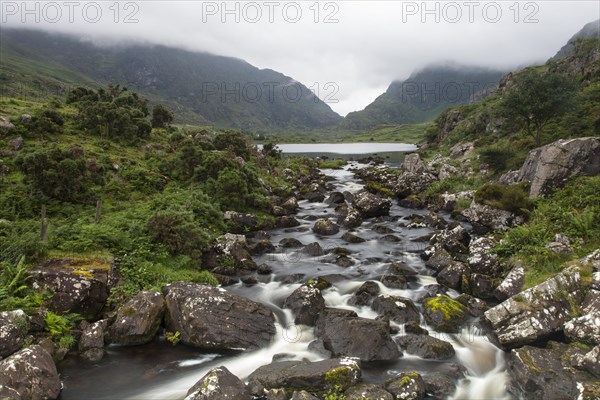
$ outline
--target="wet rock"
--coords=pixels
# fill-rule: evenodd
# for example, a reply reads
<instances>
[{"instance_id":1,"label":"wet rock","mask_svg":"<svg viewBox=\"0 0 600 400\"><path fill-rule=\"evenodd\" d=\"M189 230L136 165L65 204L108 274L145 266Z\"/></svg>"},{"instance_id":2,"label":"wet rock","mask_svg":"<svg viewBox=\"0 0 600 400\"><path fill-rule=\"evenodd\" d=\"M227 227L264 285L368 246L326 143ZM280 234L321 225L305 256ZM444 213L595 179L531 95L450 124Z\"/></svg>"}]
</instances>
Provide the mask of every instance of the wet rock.
<instances>
[{"instance_id":1,"label":"wet rock","mask_svg":"<svg viewBox=\"0 0 600 400\"><path fill-rule=\"evenodd\" d=\"M325 254L325 252L318 242L314 242L305 246L303 250L303 253L313 257L319 257Z\"/></svg>"},{"instance_id":2,"label":"wet rock","mask_svg":"<svg viewBox=\"0 0 600 400\"><path fill-rule=\"evenodd\" d=\"M436 271L440 271L455 264L456 262L449 252L444 249L440 249L434 248L431 256L427 260L425 264L428 268L434 269Z\"/></svg>"},{"instance_id":3,"label":"wet rock","mask_svg":"<svg viewBox=\"0 0 600 400\"><path fill-rule=\"evenodd\" d=\"M448 225L447 221L437 213L431 212L423 217L423 223L424 223L428 226L435 229L445 229Z\"/></svg>"},{"instance_id":4,"label":"wet rock","mask_svg":"<svg viewBox=\"0 0 600 400\"><path fill-rule=\"evenodd\" d=\"M325 307L325 302L320 290L314 286L316 282L309 282L295 290L284 302L284 307L292 310L295 316L295 323L311 326L314 326L319 314Z\"/></svg>"},{"instance_id":5,"label":"wet rock","mask_svg":"<svg viewBox=\"0 0 600 400\"><path fill-rule=\"evenodd\" d=\"M331 205L340 204L345 202L345 197L343 193L339 192L332 192L328 197L326 201L327 204Z\"/></svg>"},{"instance_id":6,"label":"wet rock","mask_svg":"<svg viewBox=\"0 0 600 400\"><path fill-rule=\"evenodd\" d=\"M20 136L18 137L9 141L9 145L13 151L19 151L23 149L24 145L24 140L22 136Z\"/></svg>"},{"instance_id":7,"label":"wet rock","mask_svg":"<svg viewBox=\"0 0 600 400\"><path fill-rule=\"evenodd\" d=\"M573 341L579 341L588 343L592 345L596 345L600 344L600 309L593 312L571 320L564 325L564 332L567 337Z\"/></svg>"},{"instance_id":8,"label":"wet rock","mask_svg":"<svg viewBox=\"0 0 600 400\"><path fill-rule=\"evenodd\" d=\"M362 243L366 241L366 240L352 233L348 232L347 232L343 234L342 239L347 242L350 243Z\"/></svg>"},{"instance_id":9,"label":"wet rock","mask_svg":"<svg viewBox=\"0 0 600 400\"><path fill-rule=\"evenodd\" d=\"M424 308L424 317L428 324L432 326L435 330L443 332L458 332L461 325L465 322L468 317L468 311L465 306L445 295L442 295L426 299L423 304Z\"/></svg>"},{"instance_id":10,"label":"wet rock","mask_svg":"<svg viewBox=\"0 0 600 400\"><path fill-rule=\"evenodd\" d=\"M285 202L281 204L281 207L285 210L290 213L294 213L297 211L299 207L297 199L294 197L290 197L290 198L285 201Z\"/></svg>"},{"instance_id":11,"label":"wet rock","mask_svg":"<svg viewBox=\"0 0 600 400\"><path fill-rule=\"evenodd\" d=\"M105 336L108 325L108 320L104 319L91 324L85 323L82 332L79 342L79 348L80 356L85 359L92 362L97 362L104 356L105 352L104 348L105 342Z\"/></svg>"},{"instance_id":12,"label":"wet rock","mask_svg":"<svg viewBox=\"0 0 600 400\"><path fill-rule=\"evenodd\" d=\"M322 235L336 235L339 231L339 226L333 222L328 219L318 219L315 223L312 229L315 233Z\"/></svg>"},{"instance_id":13,"label":"wet rock","mask_svg":"<svg viewBox=\"0 0 600 400\"><path fill-rule=\"evenodd\" d=\"M24 343L30 326L27 315L21 310L16 310L14 311L4 312L0 313L0 359L4 358L14 353L22 347Z\"/></svg>"},{"instance_id":14,"label":"wet rock","mask_svg":"<svg viewBox=\"0 0 600 400\"><path fill-rule=\"evenodd\" d=\"M420 295L416 302L422 303L426 300L432 297L436 297L437 296L446 294L449 289L444 286L437 284L430 284L426 285L422 288L423 292L421 296Z\"/></svg>"},{"instance_id":15,"label":"wet rock","mask_svg":"<svg viewBox=\"0 0 600 400\"><path fill-rule=\"evenodd\" d=\"M238 233L244 233L248 231L256 230L258 225L258 220L256 216L252 214L235 212L236 211L226 211L224 214L224 219L228 224L230 228L231 232Z\"/></svg>"},{"instance_id":16,"label":"wet rock","mask_svg":"<svg viewBox=\"0 0 600 400\"><path fill-rule=\"evenodd\" d=\"M356 359L343 357L314 362L298 361L285 361L268 364L260 367L249 375L247 380L251 393L258 396L262 395L266 389L279 388L325 392L338 386L341 390L345 390L359 382L361 375L360 365Z\"/></svg>"},{"instance_id":17,"label":"wet rock","mask_svg":"<svg viewBox=\"0 0 600 400\"><path fill-rule=\"evenodd\" d=\"M366 399L381 400L393 400L394 398L391 393L388 392L378 385L362 383L349 388L344 394L347 400L362 400Z\"/></svg>"},{"instance_id":18,"label":"wet rock","mask_svg":"<svg viewBox=\"0 0 600 400\"><path fill-rule=\"evenodd\" d=\"M404 289L408 287L408 281L406 277L402 275L384 275L379 278L379 280L382 284L389 288L396 289Z\"/></svg>"},{"instance_id":19,"label":"wet rock","mask_svg":"<svg viewBox=\"0 0 600 400\"><path fill-rule=\"evenodd\" d=\"M371 308L380 315L384 316L397 323L401 324L411 322L420 322L420 313L414 304L410 299L396 296L377 296L372 303Z\"/></svg>"},{"instance_id":20,"label":"wet rock","mask_svg":"<svg viewBox=\"0 0 600 400\"><path fill-rule=\"evenodd\" d=\"M531 182L529 196L533 197L549 194L555 188L562 187L572 177L582 175L594 176L600 174L600 137L584 137L573 139L562 139L530 151L523 165L518 172L516 182L526 181Z\"/></svg>"},{"instance_id":21,"label":"wet rock","mask_svg":"<svg viewBox=\"0 0 600 400\"><path fill-rule=\"evenodd\" d=\"M572 303L579 304L583 299L583 294L581 288L581 275L577 267L570 267L559 274L536 286L526 290L514 296L485 312L484 321L488 323L491 328L491 338L506 348L518 347L547 337L551 334L561 331L564 323L570 319Z\"/></svg>"},{"instance_id":22,"label":"wet rock","mask_svg":"<svg viewBox=\"0 0 600 400\"><path fill-rule=\"evenodd\" d=\"M437 399L446 399L455 393L456 389L456 380L442 373L436 372L431 372L433 373L428 373L422 376L425 386L426 392L434 398Z\"/></svg>"},{"instance_id":23,"label":"wet rock","mask_svg":"<svg viewBox=\"0 0 600 400\"><path fill-rule=\"evenodd\" d=\"M404 325L404 330L407 335L409 334L420 335L426 335L430 332L429 331L421 327L418 322L409 322Z\"/></svg>"},{"instance_id":24,"label":"wet rock","mask_svg":"<svg viewBox=\"0 0 600 400\"><path fill-rule=\"evenodd\" d=\"M489 308L486 302L475 297L471 296L467 294L462 294L455 299L469 309L468 310L470 315L475 317L479 317L483 315Z\"/></svg>"},{"instance_id":25,"label":"wet rock","mask_svg":"<svg viewBox=\"0 0 600 400\"><path fill-rule=\"evenodd\" d=\"M393 395L395 399L412 400L420 400L424 398L426 392L425 389L425 384L420 374L413 372L408 372L404 373L401 373L395 377L387 380L385 384L385 389Z\"/></svg>"},{"instance_id":26,"label":"wet rock","mask_svg":"<svg viewBox=\"0 0 600 400\"><path fill-rule=\"evenodd\" d=\"M469 279L470 293L474 296L481 299L489 299L493 298L493 292L496 286L495 280L491 277L487 275L481 274L470 274Z\"/></svg>"},{"instance_id":27,"label":"wet rock","mask_svg":"<svg viewBox=\"0 0 600 400\"><path fill-rule=\"evenodd\" d=\"M506 277L494 291L493 294L496 299L500 301L503 301L519 293L524 285L524 269L521 267L514 267L509 273Z\"/></svg>"},{"instance_id":28,"label":"wet rock","mask_svg":"<svg viewBox=\"0 0 600 400\"><path fill-rule=\"evenodd\" d=\"M261 255L267 253L271 253L275 252L275 247L271 242L270 240L265 239L254 243L249 247L251 254L256 255Z\"/></svg>"},{"instance_id":29,"label":"wet rock","mask_svg":"<svg viewBox=\"0 0 600 400\"><path fill-rule=\"evenodd\" d=\"M226 367L221 366L212 369L205 375L191 388L187 392L186 400L229 400L233 399L248 400L252 400L252 395L243 382L229 371Z\"/></svg>"},{"instance_id":30,"label":"wet rock","mask_svg":"<svg viewBox=\"0 0 600 400\"><path fill-rule=\"evenodd\" d=\"M315 330L315 336L323 341L324 347L336 356L347 356L359 358L363 361L378 361L395 360L400 356L400 352L390 336L388 321L374 320L358 317L353 311L333 309L325 309L318 318Z\"/></svg>"},{"instance_id":31,"label":"wet rock","mask_svg":"<svg viewBox=\"0 0 600 400\"><path fill-rule=\"evenodd\" d=\"M380 288L378 284L372 281L367 281L362 284L353 296L349 299L349 304L354 305L362 306L370 304L374 297L380 293Z\"/></svg>"},{"instance_id":32,"label":"wet rock","mask_svg":"<svg viewBox=\"0 0 600 400\"><path fill-rule=\"evenodd\" d=\"M202 348L215 349L230 349L234 348L255 349L268 345L275 333L274 316L268 307L245 298L230 293L223 289L200 284L181 282L167 285L164 290L167 310L166 319L166 326L168 331L181 333L181 339L182 343Z\"/></svg>"},{"instance_id":33,"label":"wet rock","mask_svg":"<svg viewBox=\"0 0 600 400\"><path fill-rule=\"evenodd\" d=\"M245 236L228 233L224 234L216 239L216 244L214 248L218 253L231 258L238 264L242 263L246 260L251 260L251 257Z\"/></svg>"},{"instance_id":34,"label":"wet rock","mask_svg":"<svg viewBox=\"0 0 600 400\"><path fill-rule=\"evenodd\" d=\"M302 194L301 198L306 200L309 202L313 202L317 203L322 202L325 200L325 194L318 190L313 190L315 191L310 191L303 194Z\"/></svg>"},{"instance_id":35,"label":"wet rock","mask_svg":"<svg viewBox=\"0 0 600 400\"><path fill-rule=\"evenodd\" d=\"M113 324L110 330L111 342L123 345L139 345L151 342L157 334L165 312L165 304L163 296L159 292L146 291L142 291L129 300L122 306L118 310Z\"/></svg>"},{"instance_id":36,"label":"wet rock","mask_svg":"<svg viewBox=\"0 0 600 400\"><path fill-rule=\"evenodd\" d=\"M463 281L463 276L468 275L470 271L465 265L459 262L453 262L452 264L445 268L440 271L436 277L436 281L442 285L452 289L460 289Z\"/></svg>"},{"instance_id":37,"label":"wet rock","mask_svg":"<svg viewBox=\"0 0 600 400\"><path fill-rule=\"evenodd\" d=\"M49 353L40 346L34 345L17 352L5 359L0 361L0 386L5 386L10 388L17 392L22 399L40 400L55 399L59 396L61 388L61 384L57 370L53 360Z\"/></svg>"},{"instance_id":38,"label":"wet rock","mask_svg":"<svg viewBox=\"0 0 600 400\"><path fill-rule=\"evenodd\" d=\"M356 194L353 204L356 209L366 218L370 218L388 215L392 204L390 200L370 193L365 191Z\"/></svg>"},{"instance_id":39,"label":"wet rock","mask_svg":"<svg viewBox=\"0 0 600 400\"><path fill-rule=\"evenodd\" d=\"M56 269L43 269L30 271L32 278L34 289L41 291L46 291L53 294L46 303L49 309L54 312L61 314L66 313L78 313L84 318L90 320L97 319L103 309L109 294L109 288L105 282L66 270Z\"/></svg>"},{"instance_id":40,"label":"wet rock","mask_svg":"<svg viewBox=\"0 0 600 400\"><path fill-rule=\"evenodd\" d=\"M389 234L394 233L394 230L384 225L376 225L371 228L374 232L381 234Z\"/></svg>"},{"instance_id":41,"label":"wet rock","mask_svg":"<svg viewBox=\"0 0 600 400\"><path fill-rule=\"evenodd\" d=\"M299 248L304 246L302 242L301 243L298 239L292 238L284 238L279 242L279 246L283 248Z\"/></svg>"},{"instance_id":42,"label":"wet rock","mask_svg":"<svg viewBox=\"0 0 600 400\"><path fill-rule=\"evenodd\" d=\"M359 227L363 223L363 219L360 211L353 207L350 207L348 210L346 215L339 221L342 226L350 229Z\"/></svg>"},{"instance_id":43,"label":"wet rock","mask_svg":"<svg viewBox=\"0 0 600 400\"><path fill-rule=\"evenodd\" d=\"M272 267L268 265L263 263L264 264L260 264L257 269L257 273L261 275L270 275L272 272Z\"/></svg>"},{"instance_id":44,"label":"wet rock","mask_svg":"<svg viewBox=\"0 0 600 400\"><path fill-rule=\"evenodd\" d=\"M280 216L275 218L275 227L278 228L287 228L296 227L300 225L300 223L295 217L291 216Z\"/></svg>"},{"instance_id":45,"label":"wet rock","mask_svg":"<svg viewBox=\"0 0 600 400\"><path fill-rule=\"evenodd\" d=\"M471 239L469 233L460 225L458 225L450 229L446 229L432 236L430 243L435 244L437 248L442 248L452 254L456 253L461 254L468 254L468 247Z\"/></svg>"},{"instance_id":46,"label":"wet rock","mask_svg":"<svg viewBox=\"0 0 600 400\"><path fill-rule=\"evenodd\" d=\"M499 209L473 202L470 207L462 211L461 213L471 224L475 233L481 234L485 234L491 231L505 231L511 227L522 224L524 222L524 218L508 211Z\"/></svg>"},{"instance_id":47,"label":"wet rock","mask_svg":"<svg viewBox=\"0 0 600 400\"><path fill-rule=\"evenodd\" d=\"M407 352L425 359L445 360L453 357L455 353L454 349L450 343L427 335L407 335L396 338L395 341Z\"/></svg>"},{"instance_id":48,"label":"wet rock","mask_svg":"<svg viewBox=\"0 0 600 400\"><path fill-rule=\"evenodd\" d=\"M469 245L469 252L468 263L469 267L473 272L485 274L491 274L496 271L498 264L498 258L496 254L491 251L497 243L497 241L491 237L484 236L473 240Z\"/></svg>"},{"instance_id":49,"label":"wet rock","mask_svg":"<svg viewBox=\"0 0 600 400\"><path fill-rule=\"evenodd\" d=\"M398 236L394 235L386 235L382 237L379 239L386 242L390 242L395 243L402 241L401 240Z\"/></svg>"},{"instance_id":50,"label":"wet rock","mask_svg":"<svg viewBox=\"0 0 600 400\"><path fill-rule=\"evenodd\" d=\"M507 369L511 379L508 386L508 391L516 396L534 400L551 399L572 399L585 398L592 399L593 397L580 396L581 384L594 383L598 379L586 372L577 370L570 365L570 360L578 353L584 352L575 346L570 346L566 344L555 342L549 342L545 348L526 346L511 351L507 363Z\"/></svg>"},{"instance_id":51,"label":"wet rock","mask_svg":"<svg viewBox=\"0 0 600 400\"><path fill-rule=\"evenodd\" d=\"M350 257L343 255L336 257L335 264L343 268L348 268L356 264L355 263Z\"/></svg>"}]
</instances>

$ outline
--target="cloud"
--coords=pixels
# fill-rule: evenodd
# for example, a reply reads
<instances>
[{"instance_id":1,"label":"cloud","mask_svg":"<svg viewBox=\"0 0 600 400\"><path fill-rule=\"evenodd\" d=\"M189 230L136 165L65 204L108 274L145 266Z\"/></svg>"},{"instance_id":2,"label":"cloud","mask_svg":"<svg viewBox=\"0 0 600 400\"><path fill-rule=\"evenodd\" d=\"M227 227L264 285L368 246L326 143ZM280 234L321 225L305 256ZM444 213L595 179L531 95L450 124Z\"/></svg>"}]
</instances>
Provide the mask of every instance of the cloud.
<instances>
[{"instance_id":1,"label":"cloud","mask_svg":"<svg viewBox=\"0 0 600 400\"><path fill-rule=\"evenodd\" d=\"M362 0L354 1L192 1L72 2L27 2L2 0L0 12L3 26L28 27L76 34L106 45L124 44L130 41L154 43L240 58L260 68L270 68L288 75L310 87L316 85L321 88L320 97L324 98L323 89L327 83L335 83L339 90L330 106L340 114L364 108L394 80L405 79L414 71L430 63L445 61L507 69L547 60L578 30L600 13L600 4L594 1L538 1L534 2L476 1L437 2L377 1Z\"/></svg>"}]
</instances>

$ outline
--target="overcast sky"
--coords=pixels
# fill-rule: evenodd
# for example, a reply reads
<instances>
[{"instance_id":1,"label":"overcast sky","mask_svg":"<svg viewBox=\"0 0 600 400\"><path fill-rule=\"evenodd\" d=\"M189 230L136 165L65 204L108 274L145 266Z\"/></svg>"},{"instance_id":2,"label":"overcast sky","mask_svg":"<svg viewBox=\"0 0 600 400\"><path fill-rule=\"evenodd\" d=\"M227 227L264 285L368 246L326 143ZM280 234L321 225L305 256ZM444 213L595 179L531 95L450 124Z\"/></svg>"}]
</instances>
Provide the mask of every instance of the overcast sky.
<instances>
[{"instance_id":1,"label":"overcast sky","mask_svg":"<svg viewBox=\"0 0 600 400\"><path fill-rule=\"evenodd\" d=\"M25 9L21 1L1 0L0 7L2 26L33 27L55 31L68 32L108 43L123 43L129 41L144 41L241 58L260 68L270 68L288 75L310 87L320 88L319 96L341 115L363 108L381 94L393 80L405 79L415 70L431 63L449 61L458 63L507 69L522 65L543 62L553 55L569 38L586 24L600 17L600 1L459 1L455 2L365 1L258 1L254 2L220 1L124 1L116 4L112 1L82 2L28 2Z\"/></svg>"}]
</instances>

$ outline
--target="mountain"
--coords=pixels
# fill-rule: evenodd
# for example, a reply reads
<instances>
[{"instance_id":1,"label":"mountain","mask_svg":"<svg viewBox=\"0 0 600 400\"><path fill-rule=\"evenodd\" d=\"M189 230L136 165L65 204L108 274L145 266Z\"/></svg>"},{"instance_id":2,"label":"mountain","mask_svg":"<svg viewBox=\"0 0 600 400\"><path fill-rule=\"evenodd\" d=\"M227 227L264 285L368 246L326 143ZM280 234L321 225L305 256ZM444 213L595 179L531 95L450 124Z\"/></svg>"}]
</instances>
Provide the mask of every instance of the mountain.
<instances>
[{"instance_id":1,"label":"mountain","mask_svg":"<svg viewBox=\"0 0 600 400\"><path fill-rule=\"evenodd\" d=\"M78 85L97 87L111 83L120 84L138 92L154 102L162 102L182 117L179 122L212 123L222 127L258 132L281 130L305 130L330 126L342 120L330 107L315 96L307 87L287 76L269 69L259 69L244 61L239 59L183 50L164 46L131 44L106 47L83 41L73 36L31 30L3 29L0 39L0 82L4 94L14 95L24 91L29 95L36 91L51 92Z\"/></svg>"},{"instance_id":2,"label":"mountain","mask_svg":"<svg viewBox=\"0 0 600 400\"><path fill-rule=\"evenodd\" d=\"M394 81L385 92L363 110L349 113L341 124L345 129L358 130L369 129L381 124L409 124L425 122L433 119L447 108L466 103L482 94L486 91L496 86L504 72L494 70L456 65L433 65L413 73L406 81Z\"/></svg>"},{"instance_id":3,"label":"mountain","mask_svg":"<svg viewBox=\"0 0 600 400\"><path fill-rule=\"evenodd\" d=\"M556 54L551 60L555 60L566 57L572 54L575 50L575 42L578 40L588 38L600 38L600 19L595 21L594 21L587 24L578 32L574 35L571 38Z\"/></svg>"}]
</instances>

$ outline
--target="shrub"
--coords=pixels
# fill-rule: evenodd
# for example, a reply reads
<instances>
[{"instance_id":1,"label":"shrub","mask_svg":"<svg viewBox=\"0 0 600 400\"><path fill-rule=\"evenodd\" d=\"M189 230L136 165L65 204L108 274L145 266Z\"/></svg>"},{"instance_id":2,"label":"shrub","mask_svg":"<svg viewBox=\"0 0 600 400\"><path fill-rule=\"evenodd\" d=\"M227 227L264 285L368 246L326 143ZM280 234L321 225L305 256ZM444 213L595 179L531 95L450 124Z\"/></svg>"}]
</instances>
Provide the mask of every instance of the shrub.
<instances>
[{"instance_id":1,"label":"shrub","mask_svg":"<svg viewBox=\"0 0 600 400\"><path fill-rule=\"evenodd\" d=\"M493 183L485 185L476 191L474 198L476 202L520 214L527 215L534 205L528 196L528 183L523 183L506 186L498 184Z\"/></svg>"}]
</instances>

